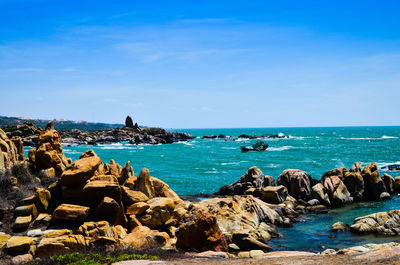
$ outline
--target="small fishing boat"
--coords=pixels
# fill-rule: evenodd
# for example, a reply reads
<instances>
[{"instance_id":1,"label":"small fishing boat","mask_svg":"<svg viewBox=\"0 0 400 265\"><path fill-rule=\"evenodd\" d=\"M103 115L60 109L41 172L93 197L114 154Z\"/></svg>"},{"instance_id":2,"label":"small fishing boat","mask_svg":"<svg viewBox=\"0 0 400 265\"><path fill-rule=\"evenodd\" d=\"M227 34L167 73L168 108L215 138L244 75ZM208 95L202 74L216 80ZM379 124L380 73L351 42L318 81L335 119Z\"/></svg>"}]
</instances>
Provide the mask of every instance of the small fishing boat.
<instances>
[{"instance_id":1,"label":"small fishing boat","mask_svg":"<svg viewBox=\"0 0 400 265\"><path fill-rule=\"evenodd\" d=\"M268 148L268 144L266 144L262 141L258 141L256 144L249 146L241 146L242 153L243 152L252 152L263 151L267 149Z\"/></svg>"},{"instance_id":2,"label":"small fishing boat","mask_svg":"<svg viewBox=\"0 0 400 265\"><path fill-rule=\"evenodd\" d=\"M396 171L400 171L400 164L391 164L389 165L388 165L381 167L381 170Z\"/></svg>"}]
</instances>

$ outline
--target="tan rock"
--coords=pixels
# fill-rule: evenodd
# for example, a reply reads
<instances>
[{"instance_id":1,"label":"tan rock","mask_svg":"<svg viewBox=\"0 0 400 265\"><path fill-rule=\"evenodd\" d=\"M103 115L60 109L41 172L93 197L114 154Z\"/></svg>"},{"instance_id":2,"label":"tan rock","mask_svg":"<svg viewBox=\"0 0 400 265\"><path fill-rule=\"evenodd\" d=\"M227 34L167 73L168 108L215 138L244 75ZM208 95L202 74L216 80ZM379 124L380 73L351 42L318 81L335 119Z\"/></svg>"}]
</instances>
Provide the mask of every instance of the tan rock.
<instances>
[{"instance_id":1,"label":"tan rock","mask_svg":"<svg viewBox=\"0 0 400 265\"><path fill-rule=\"evenodd\" d=\"M393 177L390 175L386 173L382 176L382 179L385 185L386 189L386 191L390 194L394 194L395 190L394 192L394 185L395 181Z\"/></svg>"},{"instance_id":2,"label":"tan rock","mask_svg":"<svg viewBox=\"0 0 400 265\"><path fill-rule=\"evenodd\" d=\"M49 237L47 238L54 237L58 237L62 236L69 235L73 234L72 230L66 229L50 229L52 230L47 230L43 231L43 237Z\"/></svg>"},{"instance_id":3,"label":"tan rock","mask_svg":"<svg viewBox=\"0 0 400 265\"><path fill-rule=\"evenodd\" d=\"M64 155L62 150L61 139L60 135L54 128L53 122L49 122L44 130L40 134L38 138L37 148L31 153L35 155L30 154L30 160L34 160L36 165L37 170L43 169L54 168L57 176L61 175L64 170L68 167L70 163Z\"/></svg>"},{"instance_id":4,"label":"tan rock","mask_svg":"<svg viewBox=\"0 0 400 265\"><path fill-rule=\"evenodd\" d=\"M379 175L378 167L377 167L376 163L372 163L364 168L361 173L362 176L364 181L365 189L364 195L365 199L374 200L378 200L383 192L386 192L386 188L383 181L382 180Z\"/></svg>"},{"instance_id":5,"label":"tan rock","mask_svg":"<svg viewBox=\"0 0 400 265\"><path fill-rule=\"evenodd\" d=\"M333 224L330 230L330 231L335 232L344 232L349 230L351 228L348 225L342 222L337 222Z\"/></svg>"},{"instance_id":6,"label":"tan rock","mask_svg":"<svg viewBox=\"0 0 400 265\"><path fill-rule=\"evenodd\" d=\"M139 226L143 226L142 225L138 219L137 219L135 215L129 215L129 227L130 231L131 231L137 227Z\"/></svg>"},{"instance_id":7,"label":"tan rock","mask_svg":"<svg viewBox=\"0 0 400 265\"><path fill-rule=\"evenodd\" d=\"M28 216L18 216L14 222L12 227L14 231L15 230L26 230L29 226L32 221L32 216L30 215Z\"/></svg>"},{"instance_id":8,"label":"tan rock","mask_svg":"<svg viewBox=\"0 0 400 265\"><path fill-rule=\"evenodd\" d=\"M312 187L312 197L316 198L319 202L326 206L330 206L331 204L329 197L323 184L322 183L318 183Z\"/></svg>"},{"instance_id":9,"label":"tan rock","mask_svg":"<svg viewBox=\"0 0 400 265\"><path fill-rule=\"evenodd\" d=\"M169 238L168 234L164 232L160 232L156 230L151 230L147 227L143 226L138 226L121 241L121 245L125 248L140 249L154 249L159 248L165 246L170 238Z\"/></svg>"},{"instance_id":10,"label":"tan rock","mask_svg":"<svg viewBox=\"0 0 400 265\"><path fill-rule=\"evenodd\" d=\"M34 227L43 226L47 226L50 222L52 218L53 217L49 214L44 213L40 213L36 219L34 220L33 225Z\"/></svg>"},{"instance_id":11,"label":"tan rock","mask_svg":"<svg viewBox=\"0 0 400 265\"><path fill-rule=\"evenodd\" d=\"M262 188L259 189L257 193L259 194L259 198L265 202L274 204L278 204L283 202L287 199L288 193L287 188L281 185L279 186L270 186Z\"/></svg>"},{"instance_id":12,"label":"tan rock","mask_svg":"<svg viewBox=\"0 0 400 265\"><path fill-rule=\"evenodd\" d=\"M31 237L21 236L13 236L8 240L6 244L6 248L8 251L16 253L28 251L30 247L33 243L33 239Z\"/></svg>"},{"instance_id":13,"label":"tan rock","mask_svg":"<svg viewBox=\"0 0 400 265\"><path fill-rule=\"evenodd\" d=\"M54 178L56 177L56 173L54 169L54 168L50 167L52 168L44 169L40 170L39 172L39 176L42 177L50 178Z\"/></svg>"},{"instance_id":14,"label":"tan rock","mask_svg":"<svg viewBox=\"0 0 400 265\"><path fill-rule=\"evenodd\" d=\"M143 216L138 219L143 225L151 227L155 227L160 226L165 224L174 225L179 221L173 216L175 205L172 199L163 197L157 197L147 201L150 207Z\"/></svg>"},{"instance_id":15,"label":"tan rock","mask_svg":"<svg viewBox=\"0 0 400 265\"><path fill-rule=\"evenodd\" d=\"M113 199L118 202L121 202L122 197L121 196L121 189L118 182L114 181L115 177L113 176L96 176L89 181L83 188L83 195L88 203L92 205L97 205L105 196Z\"/></svg>"},{"instance_id":16,"label":"tan rock","mask_svg":"<svg viewBox=\"0 0 400 265\"><path fill-rule=\"evenodd\" d=\"M123 227L121 225L117 225L116 224L115 229L118 235L118 238L122 239L126 237L127 233L127 230Z\"/></svg>"},{"instance_id":17,"label":"tan rock","mask_svg":"<svg viewBox=\"0 0 400 265\"><path fill-rule=\"evenodd\" d=\"M127 187L132 190L136 189L135 188L135 184L137 180L138 179L134 176L130 176L125 182L123 185Z\"/></svg>"},{"instance_id":18,"label":"tan rock","mask_svg":"<svg viewBox=\"0 0 400 265\"><path fill-rule=\"evenodd\" d=\"M227 238L231 237L233 232L238 231L249 231L251 236L256 239L264 242L270 238L270 234L277 234L275 229L264 223L267 222L274 225L283 225L283 219L276 210L273 209L269 206L274 206L261 201L261 200L250 195L246 196L236 196L224 198L216 198L203 200L198 205L203 209L209 212L211 215L216 216L219 226L221 230Z\"/></svg>"},{"instance_id":19,"label":"tan rock","mask_svg":"<svg viewBox=\"0 0 400 265\"><path fill-rule=\"evenodd\" d=\"M111 238L115 240L119 239L118 238L118 234L114 227L111 227L109 223L106 221L99 221L97 222L86 222L79 227L78 232L79 233L86 237L94 238L103 237Z\"/></svg>"},{"instance_id":20,"label":"tan rock","mask_svg":"<svg viewBox=\"0 0 400 265\"><path fill-rule=\"evenodd\" d=\"M29 204L31 205L26 205L20 206L15 208L14 213L15 216L27 216L31 215L34 218L36 218L38 214L38 212L36 208L35 204Z\"/></svg>"},{"instance_id":21,"label":"tan rock","mask_svg":"<svg viewBox=\"0 0 400 265\"><path fill-rule=\"evenodd\" d=\"M79 221L86 220L88 216L89 212L89 207L87 207L76 205L66 204L62 204L55 209L53 213L53 217L55 220L64 221Z\"/></svg>"},{"instance_id":22,"label":"tan rock","mask_svg":"<svg viewBox=\"0 0 400 265\"><path fill-rule=\"evenodd\" d=\"M130 177L129 173L130 167L130 161L128 161L124 167L123 167L121 172L118 176L118 181L121 185L125 183L128 178Z\"/></svg>"},{"instance_id":23,"label":"tan rock","mask_svg":"<svg viewBox=\"0 0 400 265\"><path fill-rule=\"evenodd\" d=\"M350 193L339 176L334 176L326 175L321 181L329 197L332 206L335 207L339 207L349 203L353 202L353 198L352 198Z\"/></svg>"},{"instance_id":24,"label":"tan rock","mask_svg":"<svg viewBox=\"0 0 400 265\"><path fill-rule=\"evenodd\" d=\"M154 177L150 177L151 182L153 187L154 187L155 195L157 197L165 197L170 198L177 204L182 203L183 201L169 186L169 185L159 179L158 179Z\"/></svg>"},{"instance_id":25,"label":"tan rock","mask_svg":"<svg viewBox=\"0 0 400 265\"><path fill-rule=\"evenodd\" d=\"M122 199L125 206L129 206L135 203L140 202L144 202L149 200L149 199L143 192L139 191L134 191L124 186L121 186L122 195Z\"/></svg>"},{"instance_id":26,"label":"tan rock","mask_svg":"<svg viewBox=\"0 0 400 265\"><path fill-rule=\"evenodd\" d=\"M11 261L13 265L24 264L25 264L33 260L33 256L32 255L28 253L28 254L19 255L12 258Z\"/></svg>"},{"instance_id":27,"label":"tan rock","mask_svg":"<svg viewBox=\"0 0 400 265\"><path fill-rule=\"evenodd\" d=\"M125 215L124 214L124 210L122 206L116 201L113 199L109 197L104 197L103 199L98 206L96 210L96 214L97 218L108 221L114 225L121 225L126 226L127 224L127 220Z\"/></svg>"},{"instance_id":28,"label":"tan rock","mask_svg":"<svg viewBox=\"0 0 400 265\"><path fill-rule=\"evenodd\" d=\"M312 180L310 175L303 171L298 169L286 169L279 176L277 181L277 185L282 185L286 187L290 195L296 199L301 199L306 200L310 199L311 194Z\"/></svg>"},{"instance_id":29,"label":"tan rock","mask_svg":"<svg viewBox=\"0 0 400 265\"><path fill-rule=\"evenodd\" d=\"M59 180L59 183L64 186L71 186L76 184L83 183L94 175L94 173L98 168L102 162L100 158L99 158L92 149L83 153L78 160L74 162L68 170L64 171Z\"/></svg>"},{"instance_id":30,"label":"tan rock","mask_svg":"<svg viewBox=\"0 0 400 265\"><path fill-rule=\"evenodd\" d=\"M49 203L51 198L51 194L50 191L47 190L42 188L37 188L35 194L35 203L36 207L40 213L46 213L48 208Z\"/></svg>"},{"instance_id":31,"label":"tan rock","mask_svg":"<svg viewBox=\"0 0 400 265\"><path fill-rule=\"evenodd\" d=\"M139 176L135 185L135 189L136 191L140 191L142 192L150 199L155 197L155 191L150 179L150 174L148 169L147 168L143 168Z\"/></svg>"},{"instance_id":32,"label":"tan rock","mask_svg":"<svg viewBox=\"0 0 400 265\"><path fill-rule=\"evenodd\" d=\"M35 253L37 257L43 257L55 255L60 254L67 252L72 252L76 251L81 252L87 250L89 242L85 238L83 235L65 235L65 236L46 238L42 238L38 245Z\"/></svg>"},{"instance_id":33,"label":"tan rock","mask_svg":"<svg viewBox=\"0 0 400 265\"><path fill-rule=\"evenodd\" d=\"M360 172L359 173L357 168L357 172L352 171L345 173L344 179L343 181L349 191L351 195L355 201L360 201L364 199L364 180Z\"/></svg>"},{"instance_id":34,"label":"tan rock","mask_svg":"<svg viewBox=\"0 0 400 265\"><path fill-rule=\"evenodd\" d=\"M261 257L264 255L264 251L260 250L252 250L249 252L249 256L252 258L256 258Z\"/></svg>"},{"instance_id":35,"label":"tan rock","mask_svg":"<svg viewBox=\"0 0 400 265\"><path fill-rule=\"evenodd\" d=\"M11 236L2 232L0 232L0 250L5 246L7 242L11 237Z\"/></svg>"},{"instance_id":36,"label":"tan rock","mask_svg":"<svg viewBox=\"0 0 400 265\"><path fill-rule=\"evenodd\" d=\"M143 214L146 210L150 208L150 205L148 203L142 202L138 202L129 206L127 210L126 209L126 214L131 215L139 215Z\"/></svg>"}]
</instances>

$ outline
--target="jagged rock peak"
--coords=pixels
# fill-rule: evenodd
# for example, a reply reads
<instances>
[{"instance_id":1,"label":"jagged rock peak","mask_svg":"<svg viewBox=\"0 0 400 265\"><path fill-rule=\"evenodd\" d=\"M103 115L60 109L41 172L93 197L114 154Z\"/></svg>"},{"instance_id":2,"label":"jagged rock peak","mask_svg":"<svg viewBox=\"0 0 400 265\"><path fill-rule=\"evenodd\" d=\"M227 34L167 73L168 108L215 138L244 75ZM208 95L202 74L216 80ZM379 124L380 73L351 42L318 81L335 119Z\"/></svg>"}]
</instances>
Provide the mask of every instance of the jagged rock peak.
<instances>
[{"instance_id":1,"label":"jagged rock peak","mask_svg":"<svg viewBox=\"0 0 400 265\"><path fill-rule=\"evenodd\" d=\"M133 128L134 126L133 122L132 117L128 115L126 118L125 125L126 127L130 127Z\"/></svg>"}]
</instances>

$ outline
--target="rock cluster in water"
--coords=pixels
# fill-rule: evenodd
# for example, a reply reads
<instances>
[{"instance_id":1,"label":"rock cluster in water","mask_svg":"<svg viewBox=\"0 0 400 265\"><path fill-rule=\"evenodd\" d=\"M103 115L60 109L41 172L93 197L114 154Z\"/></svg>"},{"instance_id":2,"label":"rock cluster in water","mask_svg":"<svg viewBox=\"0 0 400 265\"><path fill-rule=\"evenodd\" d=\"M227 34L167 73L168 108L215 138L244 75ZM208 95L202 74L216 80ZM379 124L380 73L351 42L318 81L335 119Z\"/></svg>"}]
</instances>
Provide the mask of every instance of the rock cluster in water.
<instances>
[{"instance_id":1,"label":"rock cluster in water","mask_svg":"<svg viewBox=\"0 0 400 265\"><path fill-rule=\"evenodd\" d=\"M5 254L13 256L17 260L28 260L61 253L102 248L106 250L125 249L178 249L186 251L206 251L229 252L241 257L256 257L272 249L267 243L271 238L280 236L277 230L278 226L291 226L303 211L324 212L329 207L337 207L356 200L375 200L389 198L391 194L399 191L400 180L386 175L381 178L374 163L362 169L358 162L350 170L339 168L328 171L319 182L302 170L292 169L285 170L279 177L276 185L273 177L264 175L260 169L253 167L235 183L222 187L218 193L221 197L210 198L197 203L184 201L164 182L150 175L149 169L144 168L137 177L128 161L123 167L112 160L105 164L93 150L86 151L75 162L65 157L61 144L61 137L51 122L39 134L36 147L29 152L29 159L24 159L22 141L19 137L11 141L0 128L1 168L3 173L22 164L36 175L32 177L38 184L31 195L18 200L11 213L2 210L3 223L0 244ZM11 183L12 190L24 189L24 183L19 183L17 177L2 174L2 181ZM390 212L385 220L397 220L399 215ZM369 217L360 223L373 224ZM376 231L382 228L373 227Z\"/></svg>"},{"instance_id":2,"label":"rock cluster in water","mask_svg":"<svg viewBox=\"0 0 400 265\"><path fill-rule=\"evenodd\" d=\"M162 128L150 127L140 128L137 123L134 124L131 117L127 116L125 124L127 126L113 129L96 130L88 131L83 131L76 129L59 131L59 133L62 138L63 143L67 144L88 145L104 144L124 142L128 142L132 144L164 144L173 143L179 141L185 141L189 139L193 139L194 137L186 133L178 132L169 132ZM32 123L28 122L17 126L16 130L7 133L9 138L21 137L24 146L36 146L39 134L42 131Z\"/></svg>"},{"instance_id":3,"label":"rock cluster in water","mask_svg":"<svg viewBox=\"0 0 400 265\"><path fill-rule=\"evenodd\" d=\"M282 172L278 178L276 187L273 176L265 176L259 168L253 167L236 182L222 187L216 194L219 195L253 195L268 203L281 203L285 201L288 196L294 198L297 202L306 206L305 210L314 211L323 210L330 207L340 207L355 201L372 201L389 199L394 194L400 192L400 177L395 178L387 174L380 177L376 162L362 168L361 163L356 162L349 171L345 168L336 168L325 173L319 181L313 178L304 171L297 169L287 169Z\"/></svg>"}]
</instances>

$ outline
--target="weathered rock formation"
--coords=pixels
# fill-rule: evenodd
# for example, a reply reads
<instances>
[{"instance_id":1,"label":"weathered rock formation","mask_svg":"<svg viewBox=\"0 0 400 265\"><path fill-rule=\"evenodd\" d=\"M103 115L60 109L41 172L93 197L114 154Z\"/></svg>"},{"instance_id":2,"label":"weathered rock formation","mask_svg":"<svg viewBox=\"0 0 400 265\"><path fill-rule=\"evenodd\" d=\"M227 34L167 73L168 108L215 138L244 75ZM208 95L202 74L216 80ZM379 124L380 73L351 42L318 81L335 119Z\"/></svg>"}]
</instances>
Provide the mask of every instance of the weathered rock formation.
<instances>
[{"instance_id":1,"label":"weathered rock formation","mask_svg":"<svg viewBox=\"0 0 400 265\"><path fill-rule=\"evenodd\" d=\"M64 170L71 164L71 161L67 159L63 153L61 142L61 138L58 132L54 128L53 122L49 122L44 130L40 134L38 138L37 146L29 151L29 159L37 171L44 169L45 170L51 168L55 170L56 175L61 175Z\"/></svg>"},{"instance_id":2,"label":"weathered rock formation","mask_svg":"<svg viewBox=\"0 0 400 265\"><path fill-rule=\"evenodd\" d=\"M255 167L251 167L246 174L243 175L240 179L233 183L222 187L220 189L216 194L221 195L241 195L253 193L255 189L262 188L269 186L275 186L275 179L271 176L265 176L259 168Z\"/></svg>"},{"instance_id":3,"label":"weathered rock formation","mask_svg":"<svg viewBox=\"0 0 400 265\"><path fill-rule=\"evenodd\" d=\"M5 132L1 129L0 130L0 172L1 172L5 170L9 170L15 165L25 160L25 156L24 156L22 143L20 138L19 137L15 137L11 139L9 139Z\"/></svg>"},{"instance_id":4,"label":"weathered rock formation","mask_svg":"<svg viewBox=\"0 0 400 265\"><path fill-rule=\"evenodd\" d=\"M353 223L350 227L352 231L359 233L374 233L383 235L396 236L400 235L400 210L394 210L387 212L380 212L374 213L369 215L356 218Z\"/></svg>"}]
</instances>

